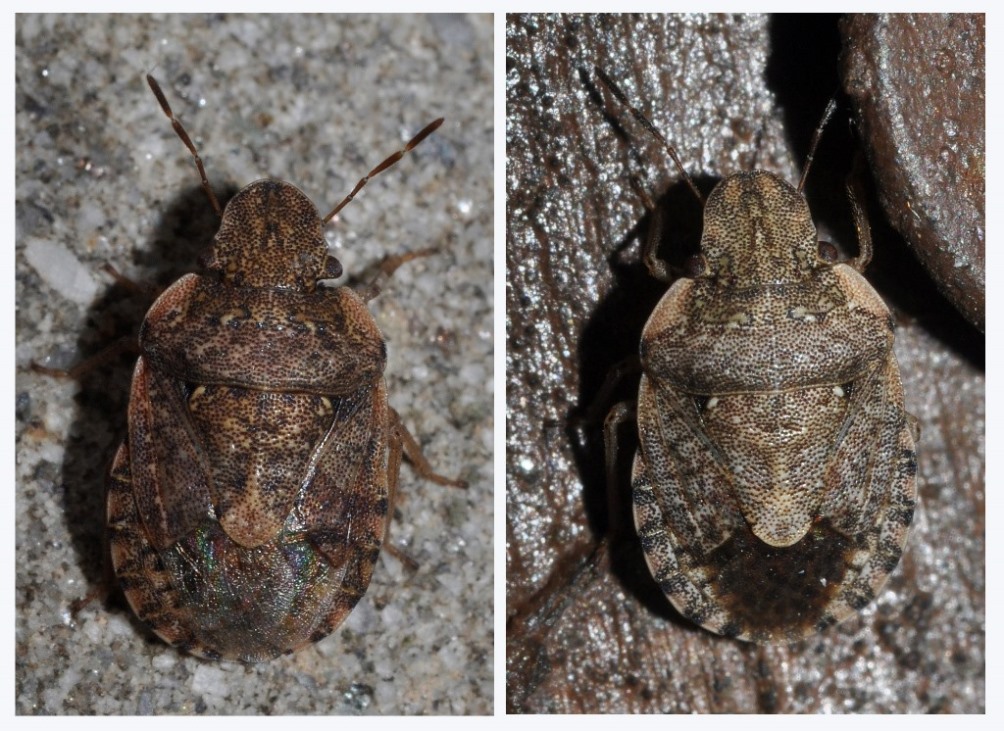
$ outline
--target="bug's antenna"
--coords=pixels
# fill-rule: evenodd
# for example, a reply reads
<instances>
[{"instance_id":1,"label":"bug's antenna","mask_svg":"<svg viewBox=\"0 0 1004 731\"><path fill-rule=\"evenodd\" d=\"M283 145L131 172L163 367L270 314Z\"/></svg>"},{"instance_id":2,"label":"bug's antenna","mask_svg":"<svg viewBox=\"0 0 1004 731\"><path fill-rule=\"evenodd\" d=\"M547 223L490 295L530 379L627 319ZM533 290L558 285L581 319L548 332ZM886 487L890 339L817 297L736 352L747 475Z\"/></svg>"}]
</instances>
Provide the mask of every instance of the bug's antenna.
<instances>
[{"instance_id":1,"label":"bug's antenna","mask_svg":"<svg viewBox=\"0 0 1004 731\"><path fill-rule=\"evenodd\" d=\"M835 94L830 100L824 112L821 120L815 131L811 142L809 151L797 189L799 193L803 192L804 186L819 142L824 128L837 107L837 98Z\"/></svg>"},{"instance_id":2,"label":"bug's antenna","mask_svg":"<svg viewBox=\"0 0 1004 731\"><path fill-rule=\"evenodd\" d=\"M323 223L327 224L339 211L352 201L356 194L374 177L396 163L444 123L444 118L439 118L430 123L418 133L401 149L391 155L362 178L359 181L350 193L323 218Z\"/></svg>"},{"instance_id":3,"label":"bug's antenna","mask_svg":"<svg viewBox=\"0 0 1004 731\"><path fill-rule=\"evenodd\" d=\"M685 181L697 198L699 202L703 203L703 197L684 167L682 162L675 148L643 113L629 102L626 96L616 83L598 66L594 66L594 70L597 75L623 105L630 111L634 118L665 146L669 154Z\"/></svg>"},{"instance_id":4,"label":"bug's antenna","mask_svg":"<svg viewBox=\"0 0 1004 731\"><path fill-rule=\"evenodd\" d=\"M194 144L179 120L175 116L159 84L152 75L147 74L147 80L163 111L170 120L175 131L194 157L202 181L202 185L216 214L222 217L222 210L209 182L201 159Z\"/></svg>"}]
</instances>

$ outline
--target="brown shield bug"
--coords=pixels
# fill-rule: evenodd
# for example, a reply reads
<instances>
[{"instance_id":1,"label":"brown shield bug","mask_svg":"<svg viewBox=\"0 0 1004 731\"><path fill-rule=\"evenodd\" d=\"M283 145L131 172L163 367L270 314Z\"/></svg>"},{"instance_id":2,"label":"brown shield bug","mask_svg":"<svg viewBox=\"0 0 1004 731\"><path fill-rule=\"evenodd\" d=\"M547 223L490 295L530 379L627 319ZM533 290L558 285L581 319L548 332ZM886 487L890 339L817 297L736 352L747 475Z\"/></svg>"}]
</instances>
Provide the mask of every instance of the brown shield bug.
<instances>
[{"instance_id":1,"label":"brown shield bug","mask_svg":"<svg viewBox=\"0 0 1004 731\"><path fill-rule=\"evenodd\" d=\"M851 195L860 242L860 256L848 263L837 263L833 246L819 241L802 189L820 133L836 104L831 102L815 135L802 179L796 188L769 171L740 172L722 180L706 199L700 253L663 297L644 326L640 349L642 373L637 409L640 448L633 461L632 484L635 523L651 574L681 615L716 633L756 643L785 643L801 639L849 617L871 602L896 566L905 544L916 501L915 421L906 413L899 369L892 350L894 321L882 300L860 273L871 259L871 244L866 219ZM608 88L665 147L699 200L700 196L671 145L600 69L595 69ZM608 454L614 454L615 427L630 411L616 406L607 423ZM655 258L653 238L644 257L654 275L666 275L667 265Z\"/></svg>"},{"instance_id":2,"label":"brown shield bug","mask_svg":"<svg viewBox=\"0 0 1004 731\"><path fill-rule=\"evenodd\" d=\"M128 438L118 451L111 471L107 504L110 551L114 571L134 612L168 643L200 657L259 661L290 652L332 633L365 593L386 532L403 453L423 477L445 485L466 485L435 474L388 402L383 374L386 346L362 296L347 287L329 288L317 284L341 275L341 264L328 253L322 229L370 179L395 163L443 123L437 119L364 177L323 220L303 192L282 180L260 180L245 187L221 211L195 147L153 77L148 84L195 160L206 193L222 221L206 264L209 276L185 275L159 297L144 320L130 397ZM428 252L398 256L382 269L386 275L406 260Z\"/></svg>"}]
</instances>

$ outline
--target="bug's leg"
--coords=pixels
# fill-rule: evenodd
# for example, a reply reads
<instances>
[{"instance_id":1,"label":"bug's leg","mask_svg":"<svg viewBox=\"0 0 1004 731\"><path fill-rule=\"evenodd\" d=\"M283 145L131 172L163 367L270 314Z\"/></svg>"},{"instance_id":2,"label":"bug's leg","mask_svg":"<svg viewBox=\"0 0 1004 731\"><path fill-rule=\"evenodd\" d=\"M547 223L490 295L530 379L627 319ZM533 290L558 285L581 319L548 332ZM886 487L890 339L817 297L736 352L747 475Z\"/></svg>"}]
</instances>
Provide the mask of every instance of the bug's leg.
<instances>
[{"instance_id":1,"label":"bug's leg","mask_svg":"<svg viewBox=\"0 0 1004 731\"><path fill-rule=\"evenodd\" d=\"M383 548L392 555L408 569L414 572L418 570L419 564L405 553L389 542L390 530L397 498L397 492L402 456L402 441L396 429L392 427L389 434L387 474L388 486L388 508L385 525Z\"/></svg>"},{"instance_id":2,"label":"bug's leg","mask_svg":"<svg viewBox=\"0 0 1004 731\"><path fill-rule=\"evenodd\" d=\"M165 289L150 283L144 283L138 282L121 273L111 264L106 263L101 265L101 270L113 278L117 284L133 294L139 295L146 299L153 300L157 298Z\"/></svg>"},{"instance_id":3,"label":"bug's leg","mask_svg":"<svg viewBox=\"0 0 1004 731\"><path fill-rule=\"evenodd\" d=\"M628 379L637 376L641 370L641 363L640 358L636 353L613 365L609 370L599 390L589 403L581 411L570 418L570 423L574 426L584 426L595 425L607 417L614 395L619 387Z\"/></svg>"},{"instance_id":4,"label":"bug's leg","mask_svg":"<svg viewBox=\"0 0 1004 731\"><path fill-rule=\"evenodd\" d=\"M907 426L913 439L914 443L919 442L921 434L921 424L919 419L910 413L906 413Z\"/></svg>"},{"instance_id":5,"label":"bug's leg","mask_svg":"<svg viewBox=\"0 0 1004 731\"><path fill-rule=\"evenodd\" d=\"M119 339L94 355L87 358L68 369L60 369L44 366L33 361L31 365L32 370L42 374L58 378L64 378L72 380L78 380L83 376L94 371L123 353L132 352L138 356L139 352L138 343L134 337L128 336Z\"/></svg>"},{"instance_id":6,"label":"bug's leg","mask_svg":"<svg viewBox=\"0 0 1004 731\"><path fill-rule=\"evenodd\" d=\"M449 478L436 473L422 452L421 447L405 426L396 410L390 409L391 427L392 437L395 432L404 453L419 476L437 484L464 489L468 487L468 482L458 478Z\"/></svg>"},{"instance_id":7,"label":"bug's leg","mask_svg":"<svg viewBox=\"0 0 1004 731\"><path fill-rule=\"evenodd\" d=\"M618 441L618 432L623 423L638 420L638 408L634 402L623 401L618 404L614 404L603 423L603 450L606 466L606 496L609 507L609 525L618 526L623 524L617 507L621 502L616 499L617 491L617 459L619 450Z\"/></svg>"},{"instance_id":8,"label":"bug's leg","mask_svg":"<svg viewBox=\"0 0 1004 731\"><path fill-rule=\"evenodd\" d=\"M662 240L663 226L663 214L661 208L655 204L649 195L640 184L635 184L636 190L650 216L651 224L646 236L642 251L643 260L652 277L664 282L670 282L673 278L668 263L657 257L658 247Z\"/></svg>"},{"instance_id":9,"label":"bug's leg","mask_svg":"<svg viewBox=\"0 0 1004 731\"><path fill-rule=\"evenodd\" d=\"M355 288L356 293L367 302L379 295L388 280L400 266L416 258L427 256L437 253L438 249L430 247L416 251L389 255L384 257L377 266L377 272L368 284Z\"/></svg>"},{"instance_id":10,"label":"bug's leg","mask_svg":"<svg viewBox=\"0 0 1004 731\"><path fill-rule=\"evenodd\" d=\"M638 375L642 369L639 355L634 355L620 361L609 368L603 383L594 396L586 403L576 407L576 411L570 414L567 420L567 427L575 448L584 458L595 461L597 453L597 439L603 439L604 455L616 453L618 446L616 439L618 424L611 427L607 422L612 411L632 402L628 401L617 403L617 399L624 398L627 389L633 384L633 393L638 391ZM605 469L604 494L609 498L608 512L611 516L619 512L612 487L617 483L612 476L614 472L610 456L605 456ZM599 437L601 425L603 432Z\"/></svg>"},{"instance_id":11,"label":"bug's leg","mask_svg":"<svg viewBox=\"0 0 1004 731\"><path fill-rule=\"evenodd\" d=\"M421 477L445 486L464 488L468 486L466 481L444 477L435 472L422 453L420 446L404 425L396 411L390 408L389 412L390 426L388 440L388 461L387 468L388 490L388 511L385 529L384 548L413 572L419 568L418 563L402 551L389 543L390 526L396 502L402 456L406 455L416 471Z\"/></svg>"},{"instance_id":12,"label":"bug's leg","mask_svg":"<svg viewBox=\"0 0 1004 731\"><path fill-rule=\"evenodd\" d=\"M130 353L136 356L140 354L138 342L136 336L123 336L93 355L86 358L69 369L52 368L33 361L30 366L33 371L53 377L77 380L101 367L121 354ZM105 263L99 268L113 278L117 284L134 295L139 295L145 300L153 300L163 292L162 288L137 282L121 273L111 264Z\"/></svg>"},{"instance_id":13,"label":"bug's leg","mask_svg":"<svg viewBox=\"0 0 1004 731\"><path fill-rule=\"evenodd\" d=\"M619 402L612 407L604 423L605 458L608 488L612 496L616 482L616 475L618 463L618 431L625 421L636 420L636 405L632 402Z\"/></svg>"},{"instance_id":14,"label":"bug's leg","mask_svg":"<svg viewBox=\"0 0 1004 731\"><path fill-rule=\"evenodd\" d=\"M869 224L863 206L864 197L860 181L861 179L862 158L860 153L855 156L854 164L847 181L847 192L853 215L858 238L859 251L858 256L848 263L856 270L860 272L866 268L872 257L872 242Z\"/></svg>"},{"instance_id":15,"label":"bug's leg","mask_svg":"<svg viewBox=\"0 0 1004 731\"><path fill-rule=\"evenodd\" d=\"M598 66L594 66L595 74L640 125L663 145L682 177L684 182L690 189L699 203L703 204L704 198L693 180L687 172L675 148L644 113L630 102L617 83ZM652 219L652 227L643 248L643 260L653 277L667 282L672 279L670 268L665 261L658 259L656 255L662 232L662 213L636 179L634 184Z\"/></svg>"}]
</instances>

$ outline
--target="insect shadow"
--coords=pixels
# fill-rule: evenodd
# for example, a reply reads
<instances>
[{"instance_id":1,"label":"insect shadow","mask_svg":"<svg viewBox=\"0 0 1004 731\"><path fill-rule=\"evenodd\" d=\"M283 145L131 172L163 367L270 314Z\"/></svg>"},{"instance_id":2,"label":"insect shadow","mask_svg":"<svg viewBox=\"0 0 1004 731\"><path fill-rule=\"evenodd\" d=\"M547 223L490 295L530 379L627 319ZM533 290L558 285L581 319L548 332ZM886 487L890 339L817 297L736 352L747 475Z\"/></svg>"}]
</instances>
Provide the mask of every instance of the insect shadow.
<instances>
[{"instance_id":1,"label":"insect shadow","mask_svg":"<svg viewBox=\"0 0 1004 731\"><path fill-rule=\"evenodd\" d=\"M106 486L108 472L117 447L127 435L126 416L133 370L138 355L138 334L144 317L159 292L184 274L198 269L197 259L208 251L220 220L206 200L204 190L198 185L183 189L174 200L165 205L150 241L136 244L131 261L108 261L112 268L130 271L136 282L123 278L114 282L88 309L86 329L79 336L76 349L82 363L93 357L100 359L77 376L76 413L70 428L61 473L63 509L79 567L90 590L108 587L107 608L123 612L150 642L158 642L154 634L138 621L128 608L112 577L105 534ZM224 203L237 192L237 186L227 185L217 188ZM106 361L101 355L105 352L112 354Z\"/></svg>"}]
</instances>

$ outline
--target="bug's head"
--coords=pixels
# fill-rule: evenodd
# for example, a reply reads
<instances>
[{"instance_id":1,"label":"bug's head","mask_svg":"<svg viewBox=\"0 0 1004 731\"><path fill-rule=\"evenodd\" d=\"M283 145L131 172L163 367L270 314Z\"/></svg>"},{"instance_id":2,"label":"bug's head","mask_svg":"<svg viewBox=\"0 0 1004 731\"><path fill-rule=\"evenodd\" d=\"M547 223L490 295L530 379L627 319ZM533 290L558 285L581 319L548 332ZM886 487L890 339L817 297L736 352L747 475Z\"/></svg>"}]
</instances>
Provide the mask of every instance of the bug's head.
<instances>
[{"instance_id":1,"label":"bug's head","mask_svg":"<svg viewBox=\"0 0 1004 731\"><path fill-rule=\"evenodd\" d=\"M205 261L207 267L222 274L224 281L239 287L271 287L312 291L320 279L338 278L342 271L340 263L328 254L320 218L314 205L306 195L293 185L282 181L265 179L257 181L245 187L232 198L225 208L219 230L214 239L212 251Z\"/></svg>"},{"instance_id":2,"label":"bug's head","mask_svg":"<svg viewBox=\"0 0 1004 731\"><path fill-rule=\"evenodd\" d=\"M707 199L704 214L704 228L701 243L701 256L706 266L702 276L713 277L724 283L735 283L740 286L797 281L808 276L812 270L830 263L820 252L816 230L805 198L791 185L776 175L762 170L731 175L718 184Z\"/></svg>"}]
</instances>

